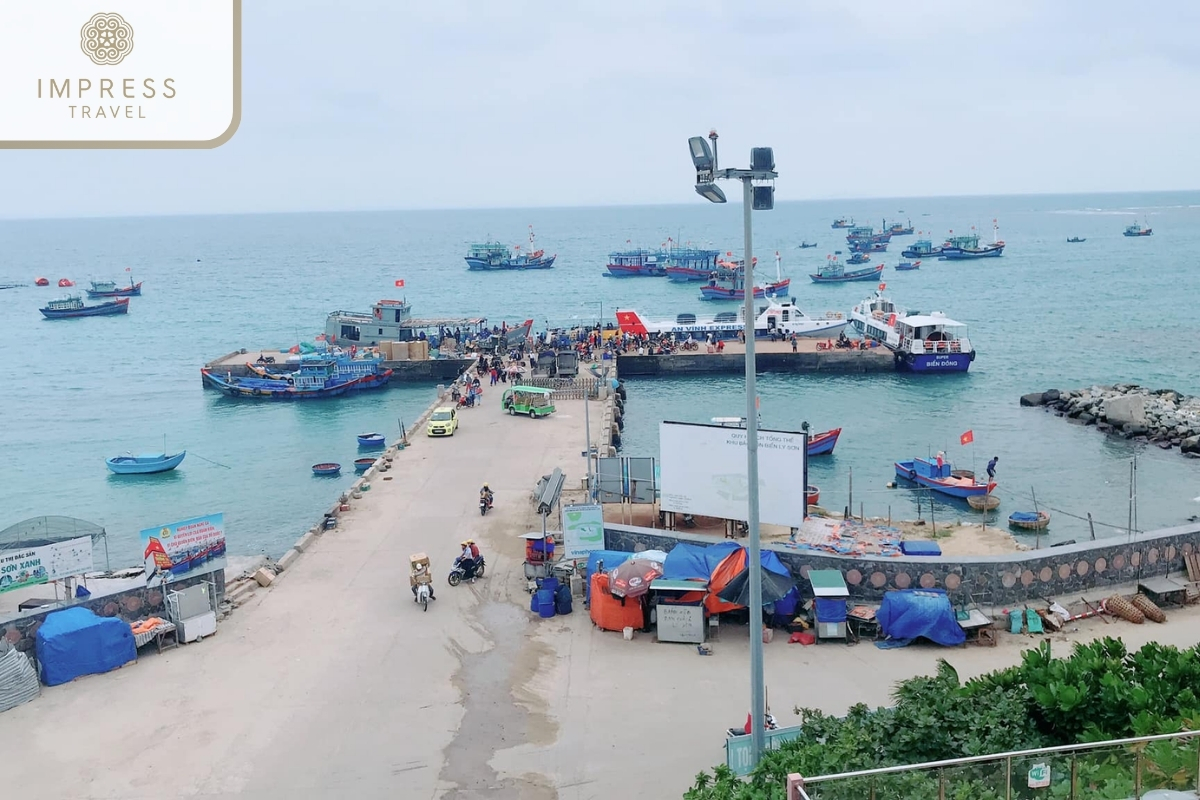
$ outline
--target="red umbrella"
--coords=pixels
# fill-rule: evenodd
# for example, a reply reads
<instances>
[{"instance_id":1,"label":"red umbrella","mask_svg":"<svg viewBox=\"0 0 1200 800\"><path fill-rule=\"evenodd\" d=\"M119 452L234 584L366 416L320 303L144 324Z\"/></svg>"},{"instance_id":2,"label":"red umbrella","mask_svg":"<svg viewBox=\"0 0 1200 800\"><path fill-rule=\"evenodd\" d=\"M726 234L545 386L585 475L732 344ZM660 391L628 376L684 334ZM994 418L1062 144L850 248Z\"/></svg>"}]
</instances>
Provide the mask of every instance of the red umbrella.
<instances>
[{"instance_id":1,"label":"red umbrella","mask_svg":"<svg viewBox=\"0 0 1200 800\"><path fill-rule=\"evenodd\" d=\"M660 577L663 573L662 563L645 559L631 559L618 566L610 572L610 591L614 596L632 598L645 594L649 589L650 582Z\"/></svg>"}]
</instances>

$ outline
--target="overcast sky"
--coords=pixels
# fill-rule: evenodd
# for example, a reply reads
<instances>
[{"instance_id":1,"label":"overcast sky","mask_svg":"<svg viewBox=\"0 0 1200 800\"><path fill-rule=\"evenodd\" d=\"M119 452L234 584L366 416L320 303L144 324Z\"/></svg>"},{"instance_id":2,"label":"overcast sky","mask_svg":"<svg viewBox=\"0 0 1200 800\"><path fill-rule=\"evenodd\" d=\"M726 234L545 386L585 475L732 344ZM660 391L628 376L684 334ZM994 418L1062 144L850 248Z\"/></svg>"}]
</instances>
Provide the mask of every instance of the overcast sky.
<instances>
[{"instance_id":1,"label":"overcast sky","mask_svg":"<svg viewBox=\"0 0 1200 800\"><path fill-rule=\"evenodd\" d=\"M244 5L243 123L231 142L214 151L0 151L1 217L624 204L691 202L693 176L685 138L718 129L723 166L746 166L751 145L775 147L779 199L1194 189L1200 186L1200 163L1193 143L1200 125L1200 6L1192 3L1132 3L1107 0L891 1L628 0L424 0L247 0Z\"/></svg>"}]
</instances>

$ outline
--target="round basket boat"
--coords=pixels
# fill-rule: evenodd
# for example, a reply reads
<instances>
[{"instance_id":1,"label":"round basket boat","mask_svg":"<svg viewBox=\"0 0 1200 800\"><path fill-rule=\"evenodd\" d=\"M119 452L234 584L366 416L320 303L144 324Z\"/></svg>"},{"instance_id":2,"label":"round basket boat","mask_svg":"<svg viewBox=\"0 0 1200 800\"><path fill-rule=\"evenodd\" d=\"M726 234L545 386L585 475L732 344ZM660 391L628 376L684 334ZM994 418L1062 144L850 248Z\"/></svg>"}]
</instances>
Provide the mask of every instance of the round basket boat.
<instances>
[{"instance_id":1,"label":"round basket boat","mask_svg":"<svg viewBox=\"0 0 1200 800\"><path fill-rule=\"evenodd\" d=\"M366 457L355 459L354 464L355 471L359 473L364 472L371 468L377 459L370 457Z\"/></svg>"},{"instance_id":2,"label":"round basket boat","mask_svg":"<svg viewBox=\"0 0 1200 800\"><path fill-rule=\"evenodd\" d=\"M819 505L820 493L819 487L812 485L808 485L806 493L807 504L810 506Z\"/></svg>"},{"instance_id":3,"label":"round basket boat","mask_svg":"<svg viewBox=\"0 0 1200 800\"><path fill-rule=\"evenodd\" d=\"M358 435L357 440L359 446L366 448L381 448L385 446L385 438L383 434L377 433L366 433Z\"/></svg>"},{"instance_id":4,"label":"round basket boat","mask_svg":"<svg viewBox=\"0 0 1200 800\"><path fill-rule=\"evenodd\" d=\"M323 476L330 476L340 474L341 466L339 463L327 462L316 464L312 466L312 471L314 475Z\"/></svg>"},{"instance_id":5,"label":"round basket boat","mask_svg":"<svg viewBox=\"0 0 1200 800\"><path fill-rule=\"evenodd\" d=\"M997 508L1000 504L1000 498L992 494L986 494L982 495L974 495L967 498L968 503L973 509L985 511Z\"/></svg>"},{"instance_id":6,"label":"round basket boat","mask_svg":"<svg viewBox=\"0 0 1200 800\"><path fill-rule=\"evenodd\" d=\"M1046 528L1049 524L1050 516L1048 512L1039 510L1035 513L1027 512L1014 512L1009 518L1009 524L1014 527L1027 530L1038 530Z\"/></svg>"}]
</instances>

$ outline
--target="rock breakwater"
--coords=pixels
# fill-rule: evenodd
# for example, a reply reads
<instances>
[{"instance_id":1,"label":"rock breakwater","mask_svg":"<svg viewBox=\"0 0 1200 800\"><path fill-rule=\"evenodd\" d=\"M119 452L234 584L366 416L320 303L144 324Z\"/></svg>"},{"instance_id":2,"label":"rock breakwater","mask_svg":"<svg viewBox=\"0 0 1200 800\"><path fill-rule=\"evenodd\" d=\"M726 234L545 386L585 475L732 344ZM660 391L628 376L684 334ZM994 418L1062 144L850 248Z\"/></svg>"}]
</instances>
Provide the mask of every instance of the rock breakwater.
<instances>
[{"instance_id":1,"label":"rock breakwater","mask_svg":"<svg viewBox=\"0 0 1200 800\"><path fill-rule=\"evenodd\" d=\"M1185 455L1200 459L1200 397L1186 395L1170 389L1150 389L1133 384L1118 384L1109 386L1094 385L1089 388L1074 390L1055 389L1023 395L1019 405L1030 407L1042 407L1047 411L1109 434L1151 442L1164 449L1176 447Z\"/></svg>"}]
</instances>

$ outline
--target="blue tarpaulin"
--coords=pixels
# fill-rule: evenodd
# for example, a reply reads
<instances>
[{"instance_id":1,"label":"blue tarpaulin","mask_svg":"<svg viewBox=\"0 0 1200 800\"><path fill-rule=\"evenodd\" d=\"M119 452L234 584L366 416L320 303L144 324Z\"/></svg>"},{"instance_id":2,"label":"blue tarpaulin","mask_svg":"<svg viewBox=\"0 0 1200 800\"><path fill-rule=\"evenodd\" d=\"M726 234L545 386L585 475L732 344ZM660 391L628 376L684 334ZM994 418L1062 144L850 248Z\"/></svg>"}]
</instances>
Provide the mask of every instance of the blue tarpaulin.
<instances>
[{"instance_id":1,"label":"blue tarpaulin","mask_svg":"<svg viewBox=\"0 0 1200 800\"><path fill-rule=\"evenodd\" d=\"M43 683L49 686L62 684L84 675L106 672L136 660L136 647L130 625L121 619L97 617L90 609L76 607L49 614L37 631L35 646Z\"/></svg>"},{"instance_id":2,"label":"blue tarpaulin","mask_svg":"<svg viewBox=\"0 0 1200 800\"><path fill-rule=\"evenodd\" d=\"M845 598L819 598L815 598L816 606L816 618L819 623L836 623L845 622L847 618L847 602Z\"/></svg>"},{"instance_id":3,"label":"blue tarpaulin","mask_svg":"<svg viewBox=\"0 0 1200 800\"><path fill-rule=\"evenodd\" d=\"M943 646L955 646L965 642L965 633L959 624L949 599L944 590L910 589L885 593L877 618L882 632L892 641L889 646L904 646L920 636Z\"/></svg>"},{"instance_id":4,"label":"blue tarpaulin","mask_svg":"<svg viewBox=\"0 0 1200 800\"><path fill-rule=\"evenodd\" d=\"M708 581L719 563L731 553L741 547L735 542L724 542L706 546L700 546L679 542L668 554L663 566L664 570L663 579L672 580L686 580L695 579Z\"/></svg>"}]
</instances>

